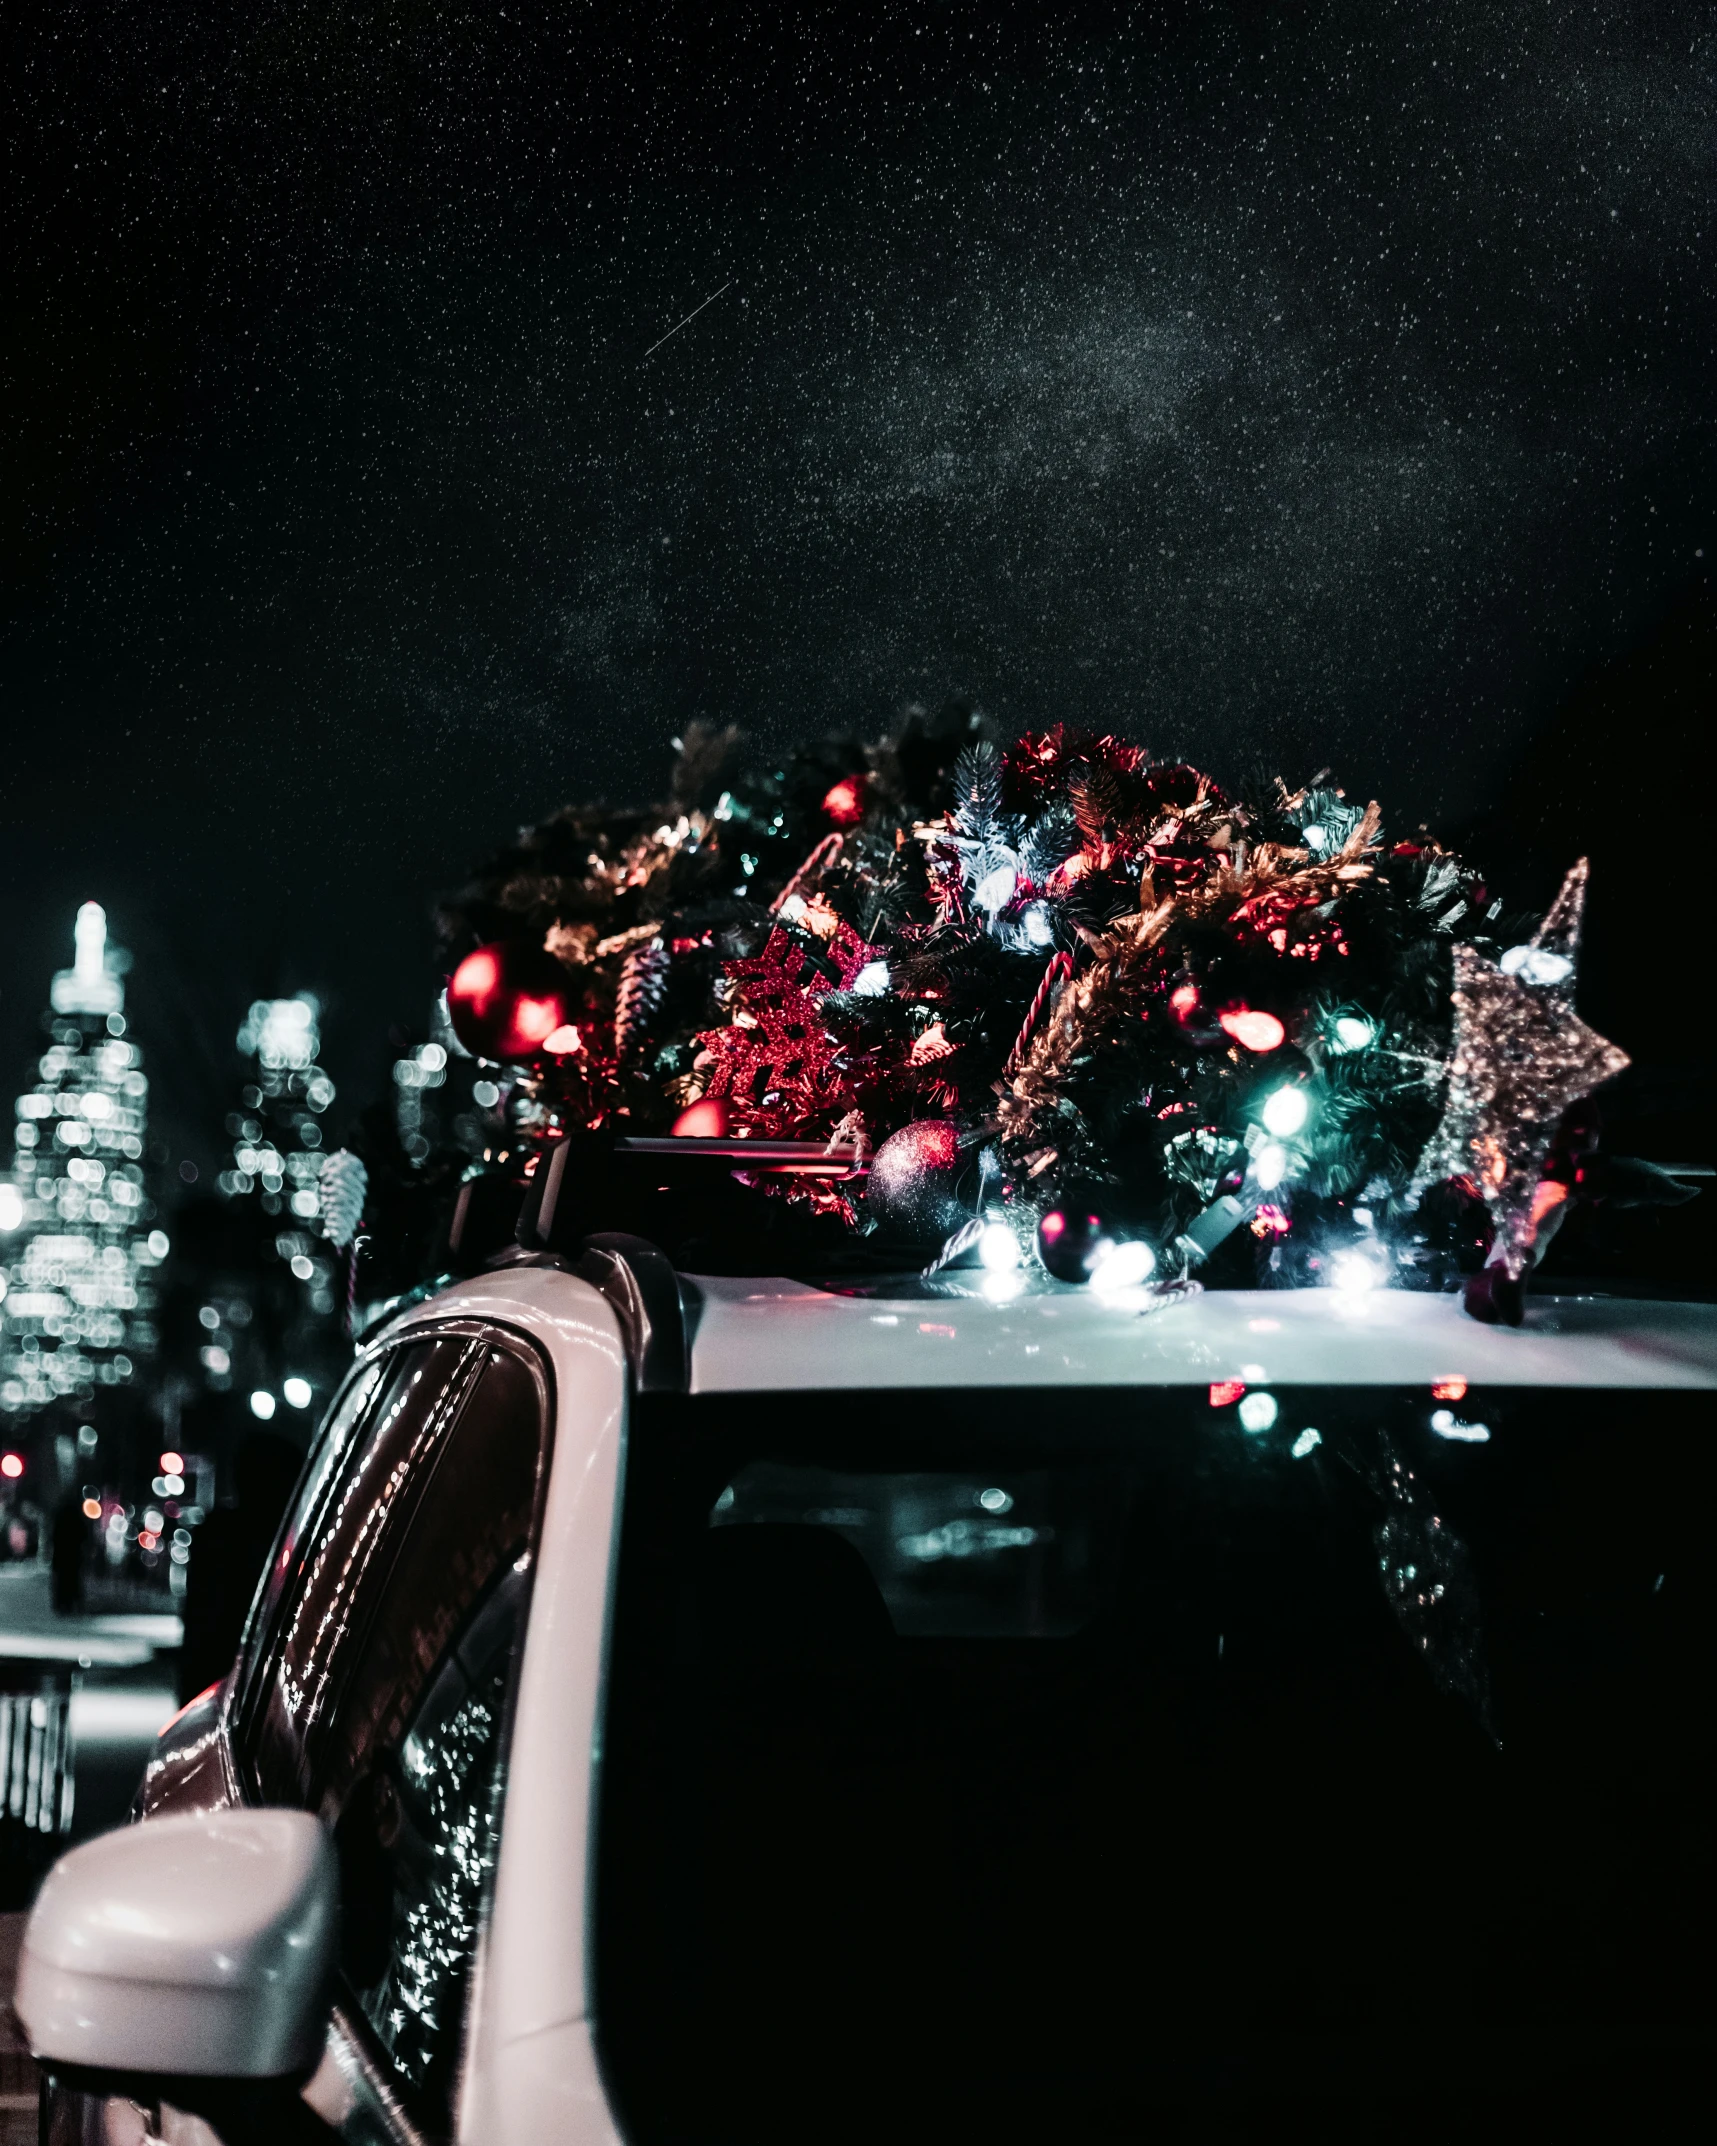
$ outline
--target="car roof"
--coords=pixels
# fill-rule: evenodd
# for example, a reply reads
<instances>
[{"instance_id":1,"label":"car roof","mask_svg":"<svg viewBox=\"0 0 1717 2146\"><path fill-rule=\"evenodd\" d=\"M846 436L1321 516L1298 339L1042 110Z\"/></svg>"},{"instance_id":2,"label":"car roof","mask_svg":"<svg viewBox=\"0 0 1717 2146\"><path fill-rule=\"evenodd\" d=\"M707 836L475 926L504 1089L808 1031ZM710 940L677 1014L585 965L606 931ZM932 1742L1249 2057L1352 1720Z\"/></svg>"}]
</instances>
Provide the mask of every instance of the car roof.
<instances>
[{"instance_id":1,"label":"car roof","mask_svg":"<svg viewBox=\"0 0 1717 2146\"><path fill-rule=\"evenodd\" d=\"M1424 1385L1461 1378L1476 1386L1708 1389L1717 1387L1717 1305L1581 1296L1533 1297L1521 1328L1481 1324L1466 1314L1458 1296L1382 1289L1351 1297L1333 1289L1197 1292L1149 1310L1074 1288L1023 1294L999 1304L977 1294L936 1298L841 1293L790 1280L682 1276L691 1327L690 1388L693 1393L880 1388L1246 1384Z\"/></svg>"}]
</instances>

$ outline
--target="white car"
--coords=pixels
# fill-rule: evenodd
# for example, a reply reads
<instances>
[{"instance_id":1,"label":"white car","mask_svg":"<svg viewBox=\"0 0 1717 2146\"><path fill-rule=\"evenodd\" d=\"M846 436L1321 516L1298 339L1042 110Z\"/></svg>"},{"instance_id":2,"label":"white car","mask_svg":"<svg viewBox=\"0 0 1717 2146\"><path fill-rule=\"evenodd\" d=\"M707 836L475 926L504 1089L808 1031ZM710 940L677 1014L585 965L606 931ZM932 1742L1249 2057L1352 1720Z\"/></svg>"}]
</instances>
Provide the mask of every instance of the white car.
<instances>
[{"instance_id":1,"label":"white car","mask_svg":"<svg viewBox=\"0 0 1717 2146\"><path fill-rule=\"evenodd\" d=\"M603 1239L579 1260L517 1254L407 1310L367 1345L319 1435L231 1676L165 1730L139 1796L140 1824L74 1850L49 1877L29 1925L16 2004L45 2070L45 2141L342 2139L689 2146L689 2142L1440 2136L1668 2136L1682 2094L1708 2095L1715 1312L1705 1305L1543 1298L1522 1330L1475 1325L1451 1298L1383 1291L1111 1296L977 1276L893 1289L681 1277L639 1240Z\"/></svg>"}]
</instances>

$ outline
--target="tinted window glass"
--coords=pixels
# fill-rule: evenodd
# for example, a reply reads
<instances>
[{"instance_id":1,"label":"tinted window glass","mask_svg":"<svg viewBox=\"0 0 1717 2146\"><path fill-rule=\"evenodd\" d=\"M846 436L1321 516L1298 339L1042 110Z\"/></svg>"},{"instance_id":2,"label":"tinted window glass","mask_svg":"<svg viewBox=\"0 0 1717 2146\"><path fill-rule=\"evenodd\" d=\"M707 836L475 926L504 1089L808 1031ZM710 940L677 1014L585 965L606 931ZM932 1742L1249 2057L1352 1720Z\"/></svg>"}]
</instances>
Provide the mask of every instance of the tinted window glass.
<instances>
[{"instance_id":1,"label":"tinted window glass","mask_svg":"<svg viewBox=\"0 0 1717 2146\"><path fill-rule=\"evenodd\" d=\"M432 1675L500 1574L527 1554L545 1437L538 1381L522 1359L497 1350L478 1351L481 1374L457 1422L435 1459L430 1486L417 1499L333 1702L331 1727L312 1779L316 1792L335 1806L378 1754L397 1750Z\"/></svg>"},{"instance_id":2,"label":"tinted window glass","mask_svg":"<svg viewBox=\"0 0 1717 2146\"><path fill-rule=\"evenodd\" d=\"M264 1799L294 1803L311 1799L334 1678L346 1649L361 1637L361 1620L374 1611L401 1523L420 1495L432 1460L476 1374L482 1351L465 1339L443 1338L391 1352L371 1367L374 1379L353 1388L309 1475L276 1555L261 1607L264 1637L245 1745Z\"/></svg>"},{"instance_id":3,"label":"tinted window glass","mask_svg":"<svg viewBox=\"0 0 1717 2146\"><path fill-rule=\"evenodd\" d=\"M462 1365L454 1385L466 1395L411 1508L358 1636L337 1666L309 1788L336 1826L346 1893L342 1961L357 2002L418 2121L437 2136L449 2129L469 1973L498 1845L506 1700L523 1619L535 1511L546 1448L545 1388L529 1363L505 1350L479 1349L474 1385Z\"/></svg>"},{"instance_id":4,"label":"tinted window glass","mask_svg":"<svg viewBox=\"0 0 1717 2146\"><path fill-rule=\"evenodd\" d=\"M599 1832L596 2021L609 2084L631 2140L1181 2138L1561 2136L1604 2122L1615 2135L1667 2135L1702 2076L1710 1999L1712 1728L1708 1694L1717 1449L1705 1394L1289 1391L1249 1397L1225 1391L643 1397L630 1436Z\"/></svg>"}]
</instances>

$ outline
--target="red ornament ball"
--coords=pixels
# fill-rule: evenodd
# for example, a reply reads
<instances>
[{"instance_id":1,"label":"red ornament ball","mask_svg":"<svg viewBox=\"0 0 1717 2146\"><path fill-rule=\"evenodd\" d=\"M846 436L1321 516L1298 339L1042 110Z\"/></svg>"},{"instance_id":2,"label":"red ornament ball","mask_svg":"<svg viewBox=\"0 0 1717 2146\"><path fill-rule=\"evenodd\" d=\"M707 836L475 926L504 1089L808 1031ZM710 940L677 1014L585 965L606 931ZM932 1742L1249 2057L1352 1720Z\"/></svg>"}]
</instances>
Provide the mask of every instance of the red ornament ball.
<instances>
[{"instance_id":1,"label":"red ornament ball","mask_svg":"<svg viewBox=\"0 0 1717 2146\"><path fill-rule=\"evenodd\" d=\"M528 943L502 941L481 947L461 960L447 988L449 1016L457 1039L475 1056L497 1062L526 1060L539 1056L555 1032L571 1024L575 1010L564 967L542 948Z\"/></svg>"},{"instance_id":2,"label":"red ornament ball","mask_svg":"<svg viewBox=\"0 0 1717 2146\"><path fill-rule=\"evenodd\" d=\"M689 1138L724 1138L731 1129L730 1111L726 1102L718 1098L705 1098L688 1106L675 1120L671 1129L674 1136Z\"/></svg>"}]
</instances>

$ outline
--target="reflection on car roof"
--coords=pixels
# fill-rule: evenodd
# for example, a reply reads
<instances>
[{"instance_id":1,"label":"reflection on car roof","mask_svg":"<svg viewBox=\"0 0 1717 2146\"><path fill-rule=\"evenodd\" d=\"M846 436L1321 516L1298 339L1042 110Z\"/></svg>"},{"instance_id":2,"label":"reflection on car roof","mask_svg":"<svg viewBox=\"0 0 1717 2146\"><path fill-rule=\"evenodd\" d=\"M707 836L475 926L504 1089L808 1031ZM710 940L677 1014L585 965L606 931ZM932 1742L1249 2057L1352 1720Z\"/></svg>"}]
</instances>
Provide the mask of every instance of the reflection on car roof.
<instances>
[{"instance_id":1,"label":"reflection on car roof","mask_svg":"<svg viewBox=\"0 0 1717 2146\"><path fill-rule=\"evenodd\" d=\"M794 1281L693 1277L685 1284L692 1303L692 1392L996 1386L1250 1384L1425 1385L1462 1378L1475 1387L1717 1388L1717 1306L1588 1296L1534 1297L1522 1328L1482 1325L1466 1315L1457 1296L1380 1289L1354 1297L1334 1290L1210 1291L1150 1310L1078 1290L1023 1294L1000 1304L981 1295L842 1294Z\"/></svg>"}]
</instances>

